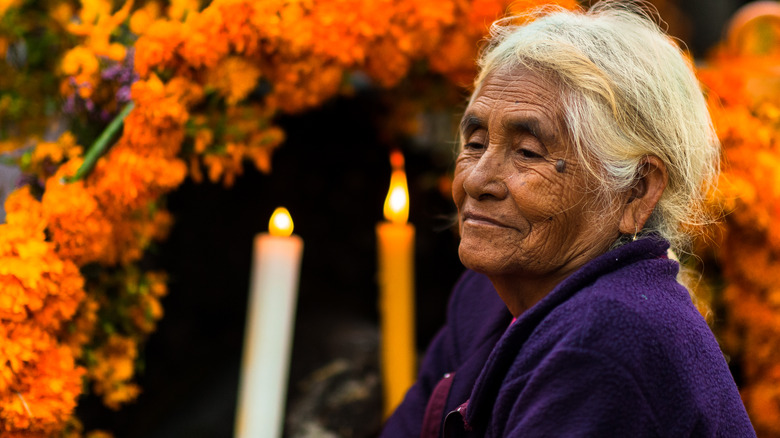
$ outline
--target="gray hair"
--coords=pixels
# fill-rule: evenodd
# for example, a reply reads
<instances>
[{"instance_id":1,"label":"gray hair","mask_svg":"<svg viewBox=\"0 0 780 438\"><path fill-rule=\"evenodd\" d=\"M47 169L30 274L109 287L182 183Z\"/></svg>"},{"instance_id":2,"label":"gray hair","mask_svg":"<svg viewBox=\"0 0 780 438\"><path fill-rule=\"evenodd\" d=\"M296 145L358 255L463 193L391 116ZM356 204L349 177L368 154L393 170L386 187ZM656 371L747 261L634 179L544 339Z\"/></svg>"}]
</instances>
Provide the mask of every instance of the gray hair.
<instances>
[{"instance_id":1,"label":"gray hair","mask_svg":"<svg viewBox=\"0 0 780 438\"><path fill-rule=\"evenodd\" d=\"M511 17L492 24L490 38L478 61L480 70L475 81L475 97L488 75L500 69L522 67L546 74L562 86L563 116L571 143L587 171L595 177L600 195L608 200L635 184L644 157L651 155L659 158L667 167L668 185L642 232L656 232L669 241L676 251L683 251L695 226L710 222L703 206L708 189L715 187L719 171L719 142L691 63L672 39L663 32L639 2L601 1L588 10L571 11L555 7L546 7L521 17Z\"/></svg>"}]
</instances>

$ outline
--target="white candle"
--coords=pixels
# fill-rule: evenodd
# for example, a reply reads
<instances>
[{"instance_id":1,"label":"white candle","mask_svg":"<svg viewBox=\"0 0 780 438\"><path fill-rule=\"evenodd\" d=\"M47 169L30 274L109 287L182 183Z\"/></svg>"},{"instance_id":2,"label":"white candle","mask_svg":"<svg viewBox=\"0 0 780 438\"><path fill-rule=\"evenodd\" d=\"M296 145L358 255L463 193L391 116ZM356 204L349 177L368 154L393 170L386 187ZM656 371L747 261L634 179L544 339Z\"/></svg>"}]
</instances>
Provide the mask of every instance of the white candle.
<instances>
[{"instance_id":1,"label":"white candle","mask_svg":"<svg viewBox=\"0 0 780 438\"><path fill-rule=\"evenodd\" d=\"M269 225L269 232L255 235L247 318L238 405L234 436L238 438L271 437L281 437L284 423L284 410L294 325L300 262L302 254L303 242L300 237L292 234L293 225L289 214L285 208L276 208Z\"/></svg>"}]
</instances>

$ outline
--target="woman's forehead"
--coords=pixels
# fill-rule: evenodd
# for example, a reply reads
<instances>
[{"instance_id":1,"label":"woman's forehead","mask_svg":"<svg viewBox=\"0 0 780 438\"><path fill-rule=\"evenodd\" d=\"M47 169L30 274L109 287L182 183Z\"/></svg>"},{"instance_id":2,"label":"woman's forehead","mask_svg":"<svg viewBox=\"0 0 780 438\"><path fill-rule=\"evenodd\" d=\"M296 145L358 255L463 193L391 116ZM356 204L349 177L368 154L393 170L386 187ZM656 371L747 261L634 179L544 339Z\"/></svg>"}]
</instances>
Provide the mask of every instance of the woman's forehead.
<instances>
[{"instance_id":1,"label":"woman's forehead","mask_svg":"<svg viewBox=\"0 0 780 438\"><path fill-rule=\"evenodd\" d=\"M502 69L488 75L474 95L465 112L461 121L461 133L466 134L480 127L487 128L489 124L498 123L504 128L512 130L520 129L542 136L560 138L564 126L563 119L561 86L541 74L522 67L511 69Z\"/></svg>"},{"instance_id":2,"label":"woman's forehead","mask_svg":"<svg viewBox=\"0 0 780 438\"><path fill-rule=\"evenodd\" d=\"M544 73L532 70L524 66L504 67L488 74L478 87L471 100L470 105L482 100L489 100L493 101L502 100L520 103L524 102L531 103L541 103L547 105L559 105L563 94L563 90L559 83Z\"/></svg>"}]
</instances>

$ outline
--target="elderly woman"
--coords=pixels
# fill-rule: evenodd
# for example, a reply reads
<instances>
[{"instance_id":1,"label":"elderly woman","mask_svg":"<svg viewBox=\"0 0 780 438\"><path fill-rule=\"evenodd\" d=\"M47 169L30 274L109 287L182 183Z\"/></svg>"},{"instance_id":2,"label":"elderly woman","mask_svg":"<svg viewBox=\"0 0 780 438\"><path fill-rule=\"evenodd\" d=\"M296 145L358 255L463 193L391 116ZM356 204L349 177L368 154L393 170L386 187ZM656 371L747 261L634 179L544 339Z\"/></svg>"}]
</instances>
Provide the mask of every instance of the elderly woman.
<instances>
[{"instance_id":1,"label":"elderly woman","mask_svg":"<svg viewBox=\"0 0 780 438\"><path fill-rule=\"evenodd\" d=\"M458 255L469 270L460 279L450 300L447 323L430 345L417 382L385 426L383 437L530 437L683 436L732 437L755 436L727 364L710 329L693 304L687 289L676 280L680 265L666 256L668 247L680 251L686 236L702 219L703 190L717 178L719 148L702 94L691 68L676 44L637 8L605 1L584 12L545 9L525 25L494 25L491 42L481 56L475 89L461 122L462 145L456 164L453 188L461 238Z\"/></svg>"}]
</instances>

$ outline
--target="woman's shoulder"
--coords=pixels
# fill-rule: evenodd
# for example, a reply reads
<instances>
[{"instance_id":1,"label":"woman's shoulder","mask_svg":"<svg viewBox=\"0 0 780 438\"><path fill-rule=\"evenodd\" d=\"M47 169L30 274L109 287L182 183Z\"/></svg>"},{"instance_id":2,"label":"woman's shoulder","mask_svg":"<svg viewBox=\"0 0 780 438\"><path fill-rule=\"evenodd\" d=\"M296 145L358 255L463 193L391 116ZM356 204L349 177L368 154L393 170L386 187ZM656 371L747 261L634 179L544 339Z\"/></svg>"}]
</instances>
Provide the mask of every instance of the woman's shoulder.
<instances>
[{"instance_id":1,"label":"woman's shoulder","mask_svg":"<svg viewBox=\"0 0 780 438\"><path fill-rule=\"evenodd\" d=\"M614 363L631 374L647 397L662 399L669 396L663 388L674 388L680 406L704 396L722 397L718 393L731 392L736 394L736 388L723 355L712 331L692 302L687 289L676 281L674 261L659 258L638 262L629 269L622 269L603 276L579 292L549 315L550 331L559 333L552 349L574 349L585 350Z\"/></svg>"},{"instance_id":2,"label":"woman's shoulder","mask_svg":"<svg viewBox=\"0 0 780 438\"><path fill-rule=\"evenodd\" d=\"M638 261L632 269L622 269L602 276L553 310L536 328L515 359L514 373L529 375L535 372L534 364L557 363L561 367L586 374L600 372L598 382L604 382L612 378L633 384L659 424L679 424L681 428L691 427L700 420L705 422L695 427L716 427L718 422L727 423L744 420L738 392L724 357L710 328L691 302L687 291L668 271L674 262L664 259ZM680 418L682 411L686 419Z\"/></svg>"},{"instance_id":3,"label":"woman's shoulder","mask_svg":"<svg viewBox=\"0 0 780 438\"><path fill-rule=\"evenodd\" d=\"M644 334L654 336L678 330L688 333L695 326L702 330L710 331L704 319L698 312L693 303L688 289L676 280L680 265L675 261L664 258L656 258L639 261L623 268L603 275L574 295L568 304L587 311L580 313L586 323L590 323L602 327L616 325L629 333Z\"/></svg>"},{"instance_id":4,"label":"woman's shoulder","mask_svg":"<svg viewBox=\"0 0 780 438\"><path fill-rule=\"evenodd\" d=\"M624 357L626 352L634 349L647 350L668 354L693 344L706 345L706 350L721 356L717 343L708 325L691 300L688 290L676 281L677 262L661 258L640 261L616 271L603 275L574 295L551 314L552 319L562 318L569 321L570 331L577 334L579 341L588 345L610 347Z\"/></svg>"}]
</instances>

